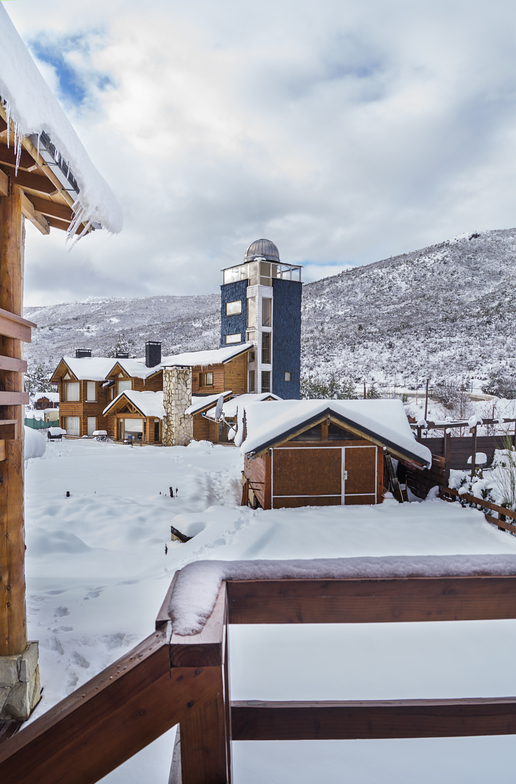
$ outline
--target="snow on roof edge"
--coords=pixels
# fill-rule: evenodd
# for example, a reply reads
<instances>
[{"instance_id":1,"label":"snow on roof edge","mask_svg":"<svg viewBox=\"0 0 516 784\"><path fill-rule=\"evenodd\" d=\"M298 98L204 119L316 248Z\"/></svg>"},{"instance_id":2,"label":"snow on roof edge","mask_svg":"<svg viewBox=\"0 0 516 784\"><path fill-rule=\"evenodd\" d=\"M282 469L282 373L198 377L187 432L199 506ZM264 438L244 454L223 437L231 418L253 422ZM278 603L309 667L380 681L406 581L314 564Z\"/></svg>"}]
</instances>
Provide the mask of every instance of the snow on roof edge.
<instances>
[{"instance_id":1,"label":"snow on roof edge","mask_svg":"<svg viewBox=\"0 0 516 784\"><path fill-rule=\"evenodd\" d=\"M21 141L21 137L35 134L40 138L42 131L47 133L61 156L65 159L78 183L80 190L74 209L76 217L69 230L73 232L79 223L98 223L110 233L120 233L123 223L122 210L111 189L94 165L61 106L43 77L30 53L17 31L4 6L0 3L0 97L9 117L14 121L18 145Z\"/></svg>"}]
</instances>

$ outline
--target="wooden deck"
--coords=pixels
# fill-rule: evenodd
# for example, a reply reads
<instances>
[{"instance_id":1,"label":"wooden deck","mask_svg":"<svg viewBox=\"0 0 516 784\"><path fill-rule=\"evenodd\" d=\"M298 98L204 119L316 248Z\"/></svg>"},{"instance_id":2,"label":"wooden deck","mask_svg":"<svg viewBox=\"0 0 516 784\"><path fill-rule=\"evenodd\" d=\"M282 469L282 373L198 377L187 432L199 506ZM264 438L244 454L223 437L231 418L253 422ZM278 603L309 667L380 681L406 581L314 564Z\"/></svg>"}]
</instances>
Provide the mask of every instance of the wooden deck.
<instances>
[{"instance_id":1,"label":"wooden deck","mask_svg":"<svg viewBox=\"0 0 516 784\"><path fill-rule=\"evenodd\" d=\"M465 699L308 702L230 701L227 624L302 623L371 623L516 618L516 576L453 576L449 577L247 580L222 582L213 611L201 633L184 637L174 633L168 611L174 580L156 621L156 631L139 645L0 747L0 780L28 784L56 784L69 782L72 769L74 784L94 783L170 728L179 723L181 784L218 784L231 781L231 744L240 740L375 739L478 736L516 734L516 697Z\"/></svg>"}]
</instances>

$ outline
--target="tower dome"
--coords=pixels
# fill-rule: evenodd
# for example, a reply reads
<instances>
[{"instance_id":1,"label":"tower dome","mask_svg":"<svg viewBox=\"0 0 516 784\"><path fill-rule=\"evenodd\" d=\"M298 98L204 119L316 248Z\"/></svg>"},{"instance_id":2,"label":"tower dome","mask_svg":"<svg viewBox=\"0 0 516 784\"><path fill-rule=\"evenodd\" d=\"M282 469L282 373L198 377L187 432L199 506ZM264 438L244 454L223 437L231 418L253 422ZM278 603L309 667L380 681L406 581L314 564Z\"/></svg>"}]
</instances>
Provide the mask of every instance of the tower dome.
<instances>
[{"instance_id":1,"label":"tower dome","mask_svg":"<svg viewBox=\"0 0 516 784\"><path fill-rule=\"evenodd\" d=\"M257 258L263 258L270 261L280 262L279 250L271 240L261 238L251 243L247 249L244 259L244 262L249 262Z\"/></svg>"}]
</instances>

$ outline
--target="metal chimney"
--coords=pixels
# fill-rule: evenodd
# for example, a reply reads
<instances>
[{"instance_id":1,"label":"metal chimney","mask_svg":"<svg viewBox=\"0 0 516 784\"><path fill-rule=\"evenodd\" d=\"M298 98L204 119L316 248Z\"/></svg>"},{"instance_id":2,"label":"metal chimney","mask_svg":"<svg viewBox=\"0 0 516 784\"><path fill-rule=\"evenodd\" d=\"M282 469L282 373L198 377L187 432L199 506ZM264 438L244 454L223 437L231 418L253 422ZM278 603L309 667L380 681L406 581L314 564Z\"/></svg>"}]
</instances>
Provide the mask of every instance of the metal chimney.
<instances>
[{"instance_id":1,"label":"metal chimney","mask_svg":"<svg viewBox=\"0 0 516 784\"><path fill-rule=\"evenodd\" d=\"M125 352L117 351L115 354L115 358L120 359L128 359L129 357L129 352Z\"/></svg>"},{"instance_id":2,"label":"metal chimney","mask_svg":"<svg viewBox=\"0 0 516 784\"><path fill-rule=\"evenodd\" d=\"M76 349L76 353L75 354L76 358L91 358L92 354L92 350L90 349Z\"/></svg>"},{"instance_id":3,"label":"metal chimney","mask_svg":"<svg viewBox=\"0 0 516 784\"><path fill-rule=\"evenodd\" d=\"M146 366L150 368L160 364L161 362L161 342L151 341L147 341L145 345L145 362Z\"/></svg>"}]
</instances>

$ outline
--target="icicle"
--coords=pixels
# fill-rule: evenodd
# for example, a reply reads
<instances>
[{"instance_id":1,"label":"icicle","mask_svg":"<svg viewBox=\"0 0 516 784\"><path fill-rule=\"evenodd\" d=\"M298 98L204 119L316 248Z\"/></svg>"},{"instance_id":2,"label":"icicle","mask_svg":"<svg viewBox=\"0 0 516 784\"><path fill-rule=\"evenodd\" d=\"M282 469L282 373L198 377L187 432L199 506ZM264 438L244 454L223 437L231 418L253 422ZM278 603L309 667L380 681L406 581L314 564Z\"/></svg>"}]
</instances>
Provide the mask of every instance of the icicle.
<instances>
[{"instance_id":1,"label":"icicle","mask_svg":"<svg viewBox=\"0 0 516 784\"><path fill-rule=\"evenodd\" d=\"M72 220L68 228L67 233L66 242L70 243L70 250L74 247L81 238L87 234L92 224L92 220L88 217L86 208L76 201L72 208L74 215ZM77 230L81 223L85 224L84 228L78 236L75 236Z\"/></svg>"}]
</instances>

